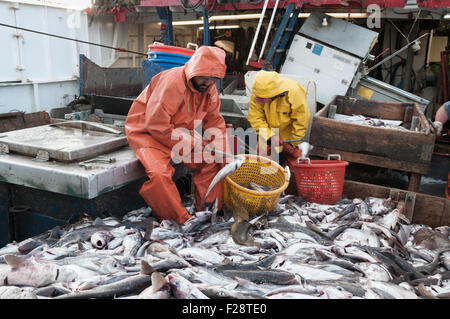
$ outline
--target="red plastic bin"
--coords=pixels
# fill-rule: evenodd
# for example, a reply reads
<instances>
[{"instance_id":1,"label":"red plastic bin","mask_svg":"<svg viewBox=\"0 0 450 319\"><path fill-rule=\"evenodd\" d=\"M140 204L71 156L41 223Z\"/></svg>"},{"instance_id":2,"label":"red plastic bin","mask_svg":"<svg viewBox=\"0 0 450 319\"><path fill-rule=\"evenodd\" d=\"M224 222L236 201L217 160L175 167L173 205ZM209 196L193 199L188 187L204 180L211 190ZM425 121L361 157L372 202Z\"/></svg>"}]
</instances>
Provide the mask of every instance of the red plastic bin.
<instances>
[{"instance_id":1,"label":"red plastic bin","mask_svg":"<svg viewBox=\"0 0 450 319\"><path fill-rule=\"evenodd\" d=\"M172 46L156 44L151 44L153 45L149 45L149 50L153 52L163 52L179 54L190 56L192 56L195 51L191 49L187 48Z\"/></svg>"},{"instance_id":2,"label":"red plastic bin","mask_svg":"<svg viewBox=\"0 0 450 319\"><path fill-rule=\"evenodd\" d=\"M342 194L345 176L346 167L349 163L345 161L341 161L339 155L339 160L330 160L330 157L335 155L329 155L328 160L304 160L290 161L289 164L290 169L294 172L295 179L297 186L297 195L302 196L306 201L315 203L333 205L334 203L342 198Z\"/></svg>"}]
</instances>

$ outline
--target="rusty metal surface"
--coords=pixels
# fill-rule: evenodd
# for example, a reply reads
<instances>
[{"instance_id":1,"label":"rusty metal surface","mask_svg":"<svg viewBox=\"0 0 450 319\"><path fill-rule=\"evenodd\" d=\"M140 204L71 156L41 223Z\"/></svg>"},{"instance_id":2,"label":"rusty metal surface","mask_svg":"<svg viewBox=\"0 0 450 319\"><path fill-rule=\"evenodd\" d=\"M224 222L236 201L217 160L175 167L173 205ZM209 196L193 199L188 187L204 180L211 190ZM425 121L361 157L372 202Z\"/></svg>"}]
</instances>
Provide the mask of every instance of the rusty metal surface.
<instances>
[{"instance_id":1,"label":"rusty metal surface","mask_svg":"<svg viewBox=\"0 0 450 319\"><path fill-rule=\"evenodd\" d=\"M49 159L57 160L66 162L91 158L120 148L127 145L126 135L120 131L116 134L105 131L102 132L96 129L90 127L82 129L75 127L60 126L61 123L38 126L25 129L12 131L3 133L0 137L0 143L5 153L16 153L34 157L45 152L48 154ZM82 124L80 120L76 124Z\"/></svg>"},{"instance_id":2,"label":"rusty metal surface","mask_svg":"<svg viewBox=\"0 0 450 319\"><path fill-rule=\"evenodd\" d=\"M80 95L87 95L91 94L122 97L135 97L139 95L143 89L143 80L144 80L142 68L102 68L83 55L80 55Z\"/></svg>"}]
</instances>

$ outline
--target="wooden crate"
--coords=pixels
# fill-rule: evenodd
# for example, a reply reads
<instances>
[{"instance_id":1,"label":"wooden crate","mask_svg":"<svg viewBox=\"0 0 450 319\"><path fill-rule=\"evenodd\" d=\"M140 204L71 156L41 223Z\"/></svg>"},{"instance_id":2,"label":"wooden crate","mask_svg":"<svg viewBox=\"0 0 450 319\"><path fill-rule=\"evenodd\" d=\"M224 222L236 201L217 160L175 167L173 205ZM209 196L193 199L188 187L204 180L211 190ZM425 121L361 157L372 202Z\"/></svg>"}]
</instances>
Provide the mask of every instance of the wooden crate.
<instances>
[{"instance_id":1,"label":"wooden crate","mask_svg":"<svg viewBox=\"0 0 450 319\"><path fill-rule=\"evenodd\" d=\"M389 198L393 194L399 197L397 198L392 198L395 200L404 201L408 193L409 197L414 199L413 205L411 205L406 201L405 215L409 218L412 223L419 224L423 224L431 227L446 226L450 226L450 199L402 190L376 185L346 180L344 182L343 194L348 198L361 198L363 199L368 196L382 198Z\"/></svg>"},{"instance_id":2,"label":"wooden crate","mask_svg":"<svg viewBox=\"0 0 450 319\"><path fill-rule=\"evenodd\" d=\"M346 161L410 172L410 182L408 189L417 191L420 184L420 177L428 172L435 142L435 136L432 128L417 103L384 102L363 100L342 96L335 96L327 105L314 115L311 129L310 142L315 148L310 152L312 156L326 157L330 154L340 154L342 159ZM362 115L374 118L403 121L402 126L409 130L401 130L391 128L368 126L338 121L328 117L330 112L333 108L332 105L336 105L336 114L351 115ZM418 131L410 130L413 122Z\"/></svg>"}]
</instances>

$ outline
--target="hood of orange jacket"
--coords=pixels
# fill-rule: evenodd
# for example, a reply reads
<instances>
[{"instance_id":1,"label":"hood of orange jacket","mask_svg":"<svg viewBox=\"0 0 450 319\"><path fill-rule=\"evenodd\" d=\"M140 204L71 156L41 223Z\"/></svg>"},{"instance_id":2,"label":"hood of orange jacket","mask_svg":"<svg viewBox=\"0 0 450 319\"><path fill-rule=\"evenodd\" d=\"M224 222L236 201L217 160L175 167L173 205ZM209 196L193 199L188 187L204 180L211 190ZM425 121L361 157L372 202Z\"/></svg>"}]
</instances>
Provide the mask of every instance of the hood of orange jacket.
<instances>
[{"instance_id":1,"label":"hood of orange jacket","mask_svg":"<svg viewBox=\"0 0 450 319\"><path fill-rule=\"evenodd\" d=\"M196 76L205 76L223 78L226 72L225 53L221 48L204 46L196 50L190 59L185 65L164 71L154 76L149 84L135 100L132 105L126 119L125 130L129 144L134 149L153 147L161 150L170 151L176 144L185 150L190 151L198 141L200 134L194 134L194 129L200 122L204 131L205 129L216 127L226 136L225 122L220 113L220 100L215 84L211 85L205 92L198 92L190 80ZM226 151L227 143L218 140L214 148L219 150Z\"/></svg>"}]
</instances>

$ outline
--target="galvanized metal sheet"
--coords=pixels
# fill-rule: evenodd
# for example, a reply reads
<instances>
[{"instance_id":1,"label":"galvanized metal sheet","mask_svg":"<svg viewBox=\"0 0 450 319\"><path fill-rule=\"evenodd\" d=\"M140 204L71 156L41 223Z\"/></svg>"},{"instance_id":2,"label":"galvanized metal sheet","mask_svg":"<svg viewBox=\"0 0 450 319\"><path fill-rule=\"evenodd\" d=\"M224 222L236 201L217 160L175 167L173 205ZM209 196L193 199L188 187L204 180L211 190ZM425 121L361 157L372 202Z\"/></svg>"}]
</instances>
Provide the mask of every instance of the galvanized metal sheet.
<instances>
[{"instance_id":1,"label":"galvanized metal sheet","mask_svg":"<svg viewBox=\"0 0 450 319\"><path fill-rule=\"evenodd\" d=\"M0 181L9 183L81 198L91 199L115 189L122 187L134 181L146 176L145 171L132 149L128 146L116 151L104 155L103 158L110 158L115 160L110 162L104 161L89 161L89 166L81 165L80 162L70 163L65 163L52 161L44 162L35 161L30 157L17 154L6 154L0 155Z\"/></svg>"},{"instance_id":2,"label":"galvanized metal sheet","mask_svg":"<svg viewBox=\"0 0 450 319\"><path fill-rule=\"evenodd\" d=\"M331 17L320 12L312 12L299 31L302 34L326 44L362 58L364 58L370 51L374 42L378 38L378 33L351 23L349 23L341 19ZM324 27L323 22L324 17L327 19L327 23Z\"/></svg>"},{"instance_id":3,"label":"galvanized metal sheet","mask_svg":"<svg viewBox=\"0 0 450 319\"><path fill-rule=\"evenodd\" d=\"M431 102L423 98L389 84L368 76L361 78L355 89L350 89L346 95L357 98L362 98L358 93L361 87L369 90L370 94L370 100L376 101L399 102L413 102L418 103L420 108L421 108L422 112L427 113L426 109Z\"/></svg>"},{"instance_id":4,"label":"galvanized metal sheet","mask_svg":"<svg viewBox=\"0 0 450 319\"><path fill-rule=\"evenodd\" d=\"M53 124L6 132L0 136L0 143L8 146L9 152L22 154L34 157L44 152L48 152L48 157L51 159L67 162L90 158L113 151L127 145L126 135L118 130L118 134L113 134L116 130L108 128L109 131L102 132L99 128L92 127L93 123L86 124L92 126L87 129L73 125L74 127L61 126L59 124ZM77 121L76 125L83 125L83 121Z\"/></svg>"}]
</instances>

